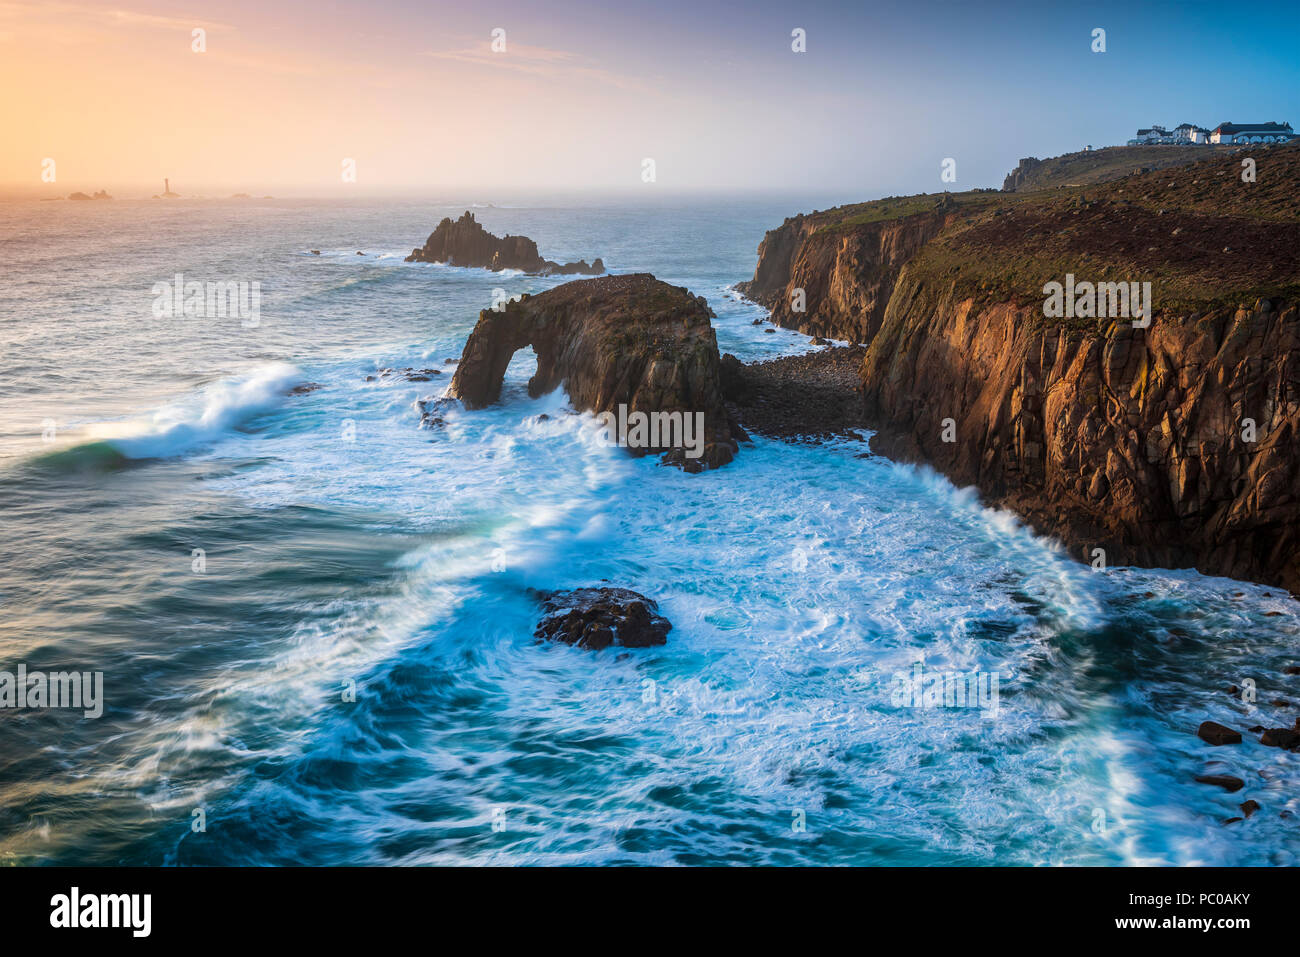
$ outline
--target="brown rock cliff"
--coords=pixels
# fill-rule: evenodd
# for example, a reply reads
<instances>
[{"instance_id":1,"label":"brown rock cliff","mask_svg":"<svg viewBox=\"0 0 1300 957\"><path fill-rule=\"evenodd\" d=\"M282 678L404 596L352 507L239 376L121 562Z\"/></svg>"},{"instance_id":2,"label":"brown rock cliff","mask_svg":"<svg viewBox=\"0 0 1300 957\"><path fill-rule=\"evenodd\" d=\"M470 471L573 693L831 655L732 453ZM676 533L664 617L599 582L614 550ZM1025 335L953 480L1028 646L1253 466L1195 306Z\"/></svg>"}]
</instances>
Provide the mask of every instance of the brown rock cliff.
<instances>
[{"instance_id":1,"label":"brown rock cliff","mask_svg":"<svg viewBox=\"0 0 1300 957\"><path fill-rule=\"evenodd\" d=\"M953 213L938 199L931 210L899 219L882 220L851 228L836 227L817 215L794 217L767 233L759 248L759 263L753 279L736 286L743 295L771 310L773 323L808 334L868 344L879 327L900 269L922 246L942 231ZM796 312L798 290L802 290L804 311Z\"/></svg>"},{"instance_id":2,"label":"brown rock cliff","mask_svg":"<svg viewBox=\"0 0 1300 957\"><path fill-rule=\"evenodd\" d=\"M895 459L929 462L958 484L977 486L987 503L1010 508L1087 560L1101 547L1108 563L1190 568L1300 590L1300 175L1300 150L1292 146L1250 150L1259 167L1258 180L1243 180L1241 156L1216 151L1199 163L1129 175L1104 184L1034 193L974 193L892 199L792 218L764 239L755 276L741 291L772 309L774 321L815 334L870 343L860 371L864 418L878 431L872 446ZM1149 328L1136 328L1130 318L1053 320L1044 316L1043 283L1063 280L1067 271L1092 282L1151 281L1155 311ZM790 313L790 293L805 289L807 314Z\"/></svg>"}]
</instances>

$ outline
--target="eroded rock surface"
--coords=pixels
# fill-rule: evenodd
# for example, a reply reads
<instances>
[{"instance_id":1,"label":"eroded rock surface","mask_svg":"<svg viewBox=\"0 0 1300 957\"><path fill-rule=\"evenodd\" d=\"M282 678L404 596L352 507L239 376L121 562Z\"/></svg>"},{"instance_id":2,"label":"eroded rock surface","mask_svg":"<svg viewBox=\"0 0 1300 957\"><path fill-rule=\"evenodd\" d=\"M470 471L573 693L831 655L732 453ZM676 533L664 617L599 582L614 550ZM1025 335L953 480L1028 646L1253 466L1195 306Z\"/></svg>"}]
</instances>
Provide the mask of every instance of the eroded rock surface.
<instances>
[{"instance_id":1,"label":"eroded rock surface","mask_svg":"<svg viewBox=\"0 0 1300 957\"><path fill-rule=\"evenodd\" d=\"M603 262L599 257L589 266L585 260L562 265L542 258L534 241L524 236L496 237L478 223L471 212L467 211L457 221L445 217L429 237L423 247L417 248L406 258L407 262L433 262L465 267L476 267L497 271L512 269L538 275L598 275L606 271Z\"/></svg>"},{"instance_id":2,"label":"eroded rock surface","mask_svg":"<svg viewBox=\"0 0 1300 957\"><path fill-rule=\"evenodd\" d=\"M534 634L541 639L559 641L594 650L612 646L627 647L645 647L665 644L672 624L658 613L657 602L629 589L611 587L591 587L551 592L542 596L544 614Z\"/></svg>"},{"instance_id":3,"label":"eroded rock surface","mask_svg":"<svg viewBox=\"0 0 1300 957\"><path fill-rule=\"evenodd\" d=\"M501 311L483 310L462 354L448 393L470 409L486 407L499 398L506 367L517 350L531 346L537 356L537 372L529 382L529 394L535 398L563 386L576 409L631 419L633 414L677 416L680 429L666 427L657 437L628 433L625 447L632 455L663 454L666 462L693 471L725 465L737 451L736 428L723 402L720 385L720 359L711 320L712 313L704 299L643 273L571 282L542 293L505 304Z\"/></svg>"},{"instance_id":4,"label":"eroded rock surface","mask_svg":"<svg viewBox=\"0 0 1300 957\"><path fill-rule=\"evenodd\" d=\"M1258 161L1270 178L1243 185L1238 158L1223 153L1175 170L1157 170L1079 189L1010 194L980 192L890 199L794 218L765 237L754 278L742 291L773 309L773 321L812 333L870 344L860 371L864 419L876 432L871 447L895 459L930 463L958 485L975 485L987 503L1016 511L1039 532L1060 538L1084 561L1180 568L1300 589L1300 147L1261 149ZM1149 283L1154 311L1144 329L1131 315L1047 317L1044 283L1064 281L1067 273L1091 284Z\"/></svg>"},{"instance_id":5,"label":"eroded rock surface","mask_svg":"<svg viewBox=\"0 0 1300 957\"><path fill-rule=\"evenodd\" d=\"M793 217L767 234L758 249L759 261L753 279L736 285L744 296L770 309L774 324L810 335L846 340L853 344L868 344L879 328L900 270L926 243L940 233L956 214L938 197L921 212L901 218L844 226L827 213Z\"/></svg>"}]
</instances>

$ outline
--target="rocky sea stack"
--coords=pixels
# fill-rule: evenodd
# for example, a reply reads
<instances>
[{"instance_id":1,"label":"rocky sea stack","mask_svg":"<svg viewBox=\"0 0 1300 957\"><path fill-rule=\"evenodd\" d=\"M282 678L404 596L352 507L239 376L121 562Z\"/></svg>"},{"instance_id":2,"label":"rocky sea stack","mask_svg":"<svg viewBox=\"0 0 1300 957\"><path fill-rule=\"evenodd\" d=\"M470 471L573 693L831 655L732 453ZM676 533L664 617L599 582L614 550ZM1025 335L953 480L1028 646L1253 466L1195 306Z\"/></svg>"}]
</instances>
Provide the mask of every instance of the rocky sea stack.
<instances>
[{"instance_id":1,"label":"rocky sea stack","mask_svg":"<svg viewBox=\"0 0 1300 957\"><path fill-rule=\"evenodd\" d=\"M443 219L422 247L414 249L405 262L445 263L454 266L483 268L495 271L513 269L536 275L598 275L606 272L603 262L599 257L590 265L584 260L562 265L542 258L534 241L524 236L497 237L484 229L471 212L467 211L455 222L449 216Z\"/></svg>"},{"instance_id":2,"label":"rocky sea stack","mask_svg":"<svg viewBox=\"0 0 1300 957\"><path fill-rule=\"evenodd\" d=\"M741 433L724 406L720 383L720 359L708 304L684 288L671 286L646 273L577 281L505 304L501 311L483 310L469 338L449 392L471 410L497 401L507 365L516 351L531 345L537 356L537 370L528 387L535 398L563 385L574 407L628 422L634 414L676 416L682 433L663 428L655 440L640 442L633 433L624 445L633 455L664 454L665 462L692 471L722 466L732 459Z\"/></svg>"}]
</instances>

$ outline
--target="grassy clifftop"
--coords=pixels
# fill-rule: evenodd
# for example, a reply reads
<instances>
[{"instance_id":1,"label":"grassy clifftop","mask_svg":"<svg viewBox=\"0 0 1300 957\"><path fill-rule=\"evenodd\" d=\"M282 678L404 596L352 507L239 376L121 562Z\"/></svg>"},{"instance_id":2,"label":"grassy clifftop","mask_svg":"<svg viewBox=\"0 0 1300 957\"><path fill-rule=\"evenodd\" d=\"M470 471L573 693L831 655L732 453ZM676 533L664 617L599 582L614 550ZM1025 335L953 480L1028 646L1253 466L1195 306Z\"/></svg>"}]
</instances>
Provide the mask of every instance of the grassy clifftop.
<instances>
[{"instance_id":1,"label":"grassy clifftop","mask_svg":"<svg viewBox=\"0 0 1300 957\"><path fill-rule=\"evenodd\" d=\"M1208 145L1178 146L1117 146L1065 154L1043 160L1032 157L1026 158L1007 176L1003 187L1004 191L1024 192L1065 187L1095 185L1133 174L1189 165L1210 157L1227 154L1244 147Z\"/></svg>"},{"instance_id":2,"label":"grassy clifftop","mask_svg":"<svg viewBox=\"0 0 1300 957\"><path fill-rule=\"evenodd\" d=\"M1260 298L1296 298L1300 293L1300 145L1198 150L1199 161L1124 175L1102 183L1010 192L983 190L886 198L793 217L766 235L753 281L738 288L772 309L773 322L814 334L866 343L876 333L896 280L905 268L914 280L942 284L960 297L986 303L1042 304L1046 282L1066 283L1066 274L1088 283L1150 283L1155 316L1190 315L1206 307L1251 303ZM1094 323L1092 317L1043 319L1082 328ZM806 297L805 311L794 312L795 296ZM1253 163L1253 177L1243 178L1245 161Z\"/></svg>"},{"instance_id":3,"label":"grassy clifftop","mask_svg":"<svg viewBox=\"0 0 1300 957\"><path fill-rule=\"evenodd\" d=\"M1155 311L1300 294L1300 147L1286 146L1219 154L1190 165L1129 176L1094 187L1011 195L1021 201L996 204L936 237L911 263L914 275L955 280L963 292L982 300L998 299L1024 303L1042 299L1042 284L1072 274L1092 282L1152 282ZM1255 182L1242 181L1242 159L1255 159Z\"/></svg>"}]
</instances>

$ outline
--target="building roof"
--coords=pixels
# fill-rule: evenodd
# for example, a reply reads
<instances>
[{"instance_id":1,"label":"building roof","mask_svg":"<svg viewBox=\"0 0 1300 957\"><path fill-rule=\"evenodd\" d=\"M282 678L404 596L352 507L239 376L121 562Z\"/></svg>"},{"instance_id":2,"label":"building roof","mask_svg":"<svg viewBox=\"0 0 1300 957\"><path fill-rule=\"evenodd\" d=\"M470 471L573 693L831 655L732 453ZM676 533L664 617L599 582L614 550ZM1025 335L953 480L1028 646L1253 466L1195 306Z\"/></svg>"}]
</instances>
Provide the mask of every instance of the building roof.
<instances>
[{"instance_id":1,"label":"building roof","mask_svg":"<svg viewBox=\"0 0 1300 957\"><path fill-rule=\"evenodd\" d=\"M1212 132L1222 134L1231 134L1245 132L1292 132L1292 128L1289 123L1279 123L1273 122L1236 124L1229 122L1223 122Z\"/></svg>"}]
</instances>

